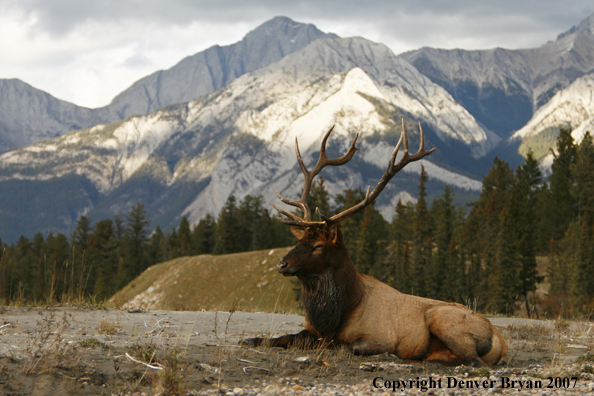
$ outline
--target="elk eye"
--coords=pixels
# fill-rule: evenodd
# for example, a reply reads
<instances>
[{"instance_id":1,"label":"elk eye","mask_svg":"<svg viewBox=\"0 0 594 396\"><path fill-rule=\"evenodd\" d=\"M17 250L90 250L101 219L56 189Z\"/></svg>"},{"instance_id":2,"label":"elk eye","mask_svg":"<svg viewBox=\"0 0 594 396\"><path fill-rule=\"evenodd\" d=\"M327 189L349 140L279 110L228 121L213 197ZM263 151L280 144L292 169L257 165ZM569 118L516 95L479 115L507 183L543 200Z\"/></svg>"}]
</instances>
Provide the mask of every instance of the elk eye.
<instances>
[{"instance_id":1,"label":"elk eye","mask_svg":"<svg viewBox=\"0 0 594 396\"><path fill-rule=\"evenodd\" d=\"M324 245L321 243L317 243L319 244L314 245L314 250L320 250L322 249Z\"/></svg>"}]
</instances>

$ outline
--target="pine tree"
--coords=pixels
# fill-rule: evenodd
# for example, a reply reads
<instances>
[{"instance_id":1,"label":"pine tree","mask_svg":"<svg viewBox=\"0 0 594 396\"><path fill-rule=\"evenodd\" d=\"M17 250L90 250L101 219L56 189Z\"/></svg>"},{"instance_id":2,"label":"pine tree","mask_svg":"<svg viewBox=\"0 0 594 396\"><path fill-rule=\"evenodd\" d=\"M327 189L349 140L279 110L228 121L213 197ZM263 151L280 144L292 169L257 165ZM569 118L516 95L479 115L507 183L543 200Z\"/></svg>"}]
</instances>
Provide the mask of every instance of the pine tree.
<instances>
[{"instance_id":1,"label":"pine tree","mask_svg":"<svg viewBox=\"0 0 594 396\"><path fill-rule=\"evenodd\" d=\"M410 271L410 239L411 241L414 207L411 205L405 206L400 199L396 206L390 229L390 242L387 248L387 255L384 261L384 267L387 273L386 280L388 284L401 291L407 293L411 293L412 285L412 281Z\"/></svg>"},{"instance_id":2,"label":"pine tree","mask_svg":"<svg viewBox=\"0 0 594 396\"><path fill-rule=\"evenodd\" d=\"M147 253L150 264L152 265L163 262L167 260L167 245L166 238L159 225L157 225L154 231L150 236L147 248ZM191 254L196 254L192 252Z\"/></svg>"},{"instance_id":3,"label":"pine tree","mask_svg":"<svg viewBox=\"0 0 594 396\"><path fill-rule=\"evenodd\" d=\"M576 152L575 162L571 164L570 168L571 176L571 194L576 205L578 223L585 212L589 213L591 217L594 216L594 144L590 133L586 132L581 142L577 147Z\"/></svg>"},{"instance_id":4,"label":"pine tree","mask_svg":"<svg viewBox=\"0 0 594 396\"><path fill-rule=\"evenodd\" d=\"M184 216L181 221L179 226L177 235L179 243L179 250L178 254L180 257L187 256L191 254L191 243L192 245L191 236L191 232L190 228L189 223L186 217Z\"/></svg>"},{"instance_id":5,"label":"pine tree","mask_svg":"<svg viewBox=\"0 0 594 396\"><path fill-rule=\"evenodd\" d=\"M240 228L238 211L235 198L232 194L227 200L219 215L216 231L214 253L217 254L222 254L233 253L241 251L241 243L242 237L240 234Z\"/></svg>"},{"instance_id":6,"label":"pine tree","mask_svg":"<svg viewBox=\"0 0 594 396\"><path fill-rule=\"evenodd\" d=\"M514 175L508 164L496 157L493 166L485 177L481 194L478 200L474 203L467 222L468 237L471 242L465 246L471 253L471 265L469 276L479 283L470 286L473 290L468 296L479 300L480 304L484 304L493 299L493 291L489 291L490 283L500 275L496 273L500 267L496 265L497 245L498 239L506 236L500 234L501 224L503 210L506 210L514 181ZM502 258L503 252L498 252Z\"/></svg>"},{"instance_id":7,"label":"pine tree","mask_svg":"<svg viewBox=\"0 0 594 396\"><path fill-rule=\"evenodd\" d=\"M550 313L555 316L561 315L566 316L572 311L570 294L577 279L577 269L579 258L579 245L580 241L578 227L576 222L571 222L564 236L560 241L551 240L550 245L549 265L547 271L547 277L550 285L547 298L552 310Z\"/></svg>"},{"instance_id":8,"label":"pine tree","mask_svg":"<svg viewBox=\"0 0 594 396\"><path fill-rule=\"evenodd\" d=\"M146 211L141 203L137 203L126 216L127 223L125 229L125 237L123 241L124 261L122 279L120 279L120 285L123 286L143 272L148 266L148 261L145 252L145 248L147 240L147 229L149 222L146 218Z\"/></svg>"},{"instance_id":9,"label":"pine tree","mask_svg":"<svg viewBox=\"0 0 594 396\"><path fill-rule=\"evenodd\" d=\"M180 257L180 245L178 235L176 230L174 229L173 228L167 237L167 245L168 259L173 259L179 257Z\"/></svg>"},{"instance_id":10,"label":"pine tree","mask_svg":"<svg viewBox=\"0 0 594 396\"><path fill-rule=\"evenodd\" d=\"M513 229L513 219L508 210L504 208L500 214L498 234L495 243L495 256L488 277L488 302L491 308L499 313L510 314L514 313L514 306L519 290L518 280L520 267L518 253L515 244Z\"/></svg>"},{"instance_id":11,"label":"pine tree","mask_svg":"<svg viewBox=\"0 0 594 396\"><path fill-rule=\"evenodd\" d=\"M209 214L207 214L204 218L199 221L192 231L192 237L194 249L192 253L196 255L201 254L211 254L214 249L215 243L216 221L214 217Z\"/></svg>"},{"instance_id":12,"label":"pine tree","mask_svg":"<svg viewBox=\"0 0 594 396\"><path fill-rule=\"evenodd\" d=\"M355 266L360 273L373 275L372 269L374 264L375 252L371 228L373 225L371 214L371 206L367 206L364 210L364 217L357 240L357 245L353 255Z\"/></svg>"},{"instance_id":13,"label":"pine tree","mask_svg":"<svg viewBox=\"0 0 594 396\"><path fill-rule=\"evenodd\" d=\"M549 184L550 188L546 205L546 215L545 219L547 222L543 230L548 238L552 238L558 240L564 236L569 224L573 219L576 212L575 207L575 202L572 192L572 181L571 172L576 160L576 148L570 130L562 128L556 142L556 152L553 152L554 158L552 165L552 173L549 177Z\"/></svg>"},{"instance_id":14,"label":"pine tree","mask_svg":"<svg viewBox=\"0 0 594 396\"><path fill-rule=\"evenodd\" d=\"M260 227L260 223L262 219L264 198L260 195L256 197L249 195L247 195L240 203L238 210L238 228L236 231L240 239L238 251L246 251L257 250L261 244L262 234Z\"/></svg>"},{"instance_id":15,"label":"pine tree","mask_svg":"<svg viewBox=\"0 0 594 396\"><path fill-rule=\"evenodd\" d=\"M88 295L95 294L99 300L104 300L112 296L118 289L118 282L117 277L119 260L118 249L118 244L114 230L114 222L108 218L97 222L93 228L89 240L86 259L90 266L90 269L83 288Z\"/></svg>"},{"instance_id":16,"label":"pine tree","mask_svg":"<svg viewBox=\"0 0 594 396\"><path fill-rule=\"evenodd\" d=\"M446 186L444 193L439 199L434 200L432 207L432 214L435 224L435 252L432 259L431 282L431 290L433 298L450 301L459 301L461 292L461 283L463 275L463 268L459 268L459 261L456 256L457 244L455 238L455 234L457 226L456 212L453 202L453 190L448 186Z\"/></svg>"},{"instance_id":17,"label":"pine tree","mask_svg":"<svg viewBox=\"0 0 594 396\"><path fill-rule=\"evenodd\" d=\"M542 211L539 206L542 201L540 197L542 193L542 176L538 164L531 151L529 151L524 164L518 167L508 203L508 208L513 223L512 230L514 246L519 256L520 266L518 287L520 295L523 297L527 314L532 313L529 303L529 293L535 292L538 283L542 281L542 277L538 275L536 257L539 243L538 239L539 231L538 226L542 216Z\"/></svg>"},{"instance_id":18,"label":"pine tree","mask_svg":"<svg viewBox=\"0 0 594 396\"><path fill-rule=\"evenodd\" d=\"M432 249L432 223L426 200L427 195L426 190L427 174L423 166L421 166L421 172L419 180L419 189L417 202L415 206L413 236L413 250L411 259L412 263L411 273L412 275L412 286L414 290L414 294L421 296L430 296L429 289L428 278L430 277Z\"/></svg>"}]
</instances>

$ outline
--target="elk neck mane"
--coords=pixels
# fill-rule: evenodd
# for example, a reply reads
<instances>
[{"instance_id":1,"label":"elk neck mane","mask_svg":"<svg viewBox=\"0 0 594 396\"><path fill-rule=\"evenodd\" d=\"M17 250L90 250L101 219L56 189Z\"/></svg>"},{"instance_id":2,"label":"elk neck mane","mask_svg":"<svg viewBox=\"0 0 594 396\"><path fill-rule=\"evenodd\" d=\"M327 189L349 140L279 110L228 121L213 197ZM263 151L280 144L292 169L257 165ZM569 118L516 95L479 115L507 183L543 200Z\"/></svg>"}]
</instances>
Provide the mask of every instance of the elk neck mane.
<instances>
[{"instance_id":1,"label":"elk neck mane","mask_svg":"<svg viewBox=\"0 0 594 396\"><path fill-rule=\"evenodd\" d=\"M361 279L347 253L348 264L335 269L329 269L320 274L311 274L298 276L302 289L302 299L309 321L321 336L331 338L338 334L349 317L352 310L356 307L363 297L363 287Z\"/></svg>"}]
</instances>

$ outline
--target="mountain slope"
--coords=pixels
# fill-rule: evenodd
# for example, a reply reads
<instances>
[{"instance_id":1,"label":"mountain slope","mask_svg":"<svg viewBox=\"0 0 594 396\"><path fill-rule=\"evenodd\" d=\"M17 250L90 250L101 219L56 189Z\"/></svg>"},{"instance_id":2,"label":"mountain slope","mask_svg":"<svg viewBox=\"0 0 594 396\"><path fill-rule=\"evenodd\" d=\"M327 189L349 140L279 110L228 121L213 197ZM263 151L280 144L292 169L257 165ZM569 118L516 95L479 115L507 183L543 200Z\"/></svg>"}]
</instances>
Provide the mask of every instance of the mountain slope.
<instances>
[{"instance_id":1,"label":"mountain slope","mask_svg":"<svg viewBox=\"0 0 594 396\"><path fill-rule=\"evenodd\" d=\"M334 156L345 150L356 132L362 133L359 153L347 166L323 171L331 193L375 184L383 172L400 132L400 120L404 118L410 131L411 145L419 144L416 120L420 120L427 133L429 147L437 144L440 153L423 162L432 180L431 197L441 193L445 184L453 184L462 200L480 191L480 181L453 171L451 164L462 158L471 161L485 152L494 141L447 92L417 72L411 65L395 56L385 46L357 38L353 39L321 39L269 66L244 75L217 91L187 103L170 106L145 116L132 117L124 121L73 132L50 141L41 142L0 156L0 222L0 227L17 217L23 221L18 227L0 229L3 240L14 240L21 233L68 230L81 213L98 220L125 212L138 201L144 203L154 224L166 227L176 226L183 213L194 222L207 213L216 215L231 193L239 200L248 194L263 194L267 203L274 201L273 185L285 196L295 196L303 184L301 173L294 157L294 139L298 136L302 154L307 165L316 160L321 135L333 124L338 125L328 147L329 155ZM378 206L389 218L398 199L413 200L421 164L417 163L408 167L388 186L378 202ZM45 201L31 199L41 187L49 191L62 191L60 201Z\"/></svg>"},{"instance_id":2,"label":"mountain slope","mask_svg":"<svg viewBox=\"0 0 594 396\"><path fill-rule=\"evenodd\" d=\"M444 88L481 123L504 139L508 137L523 126L532 116L535 110L544 104L558 91L570 85L576 78L594 71L594 14L561 35L556 40L534 49L509 50L500 48L474 51L424 48L400 55L413 64L419 71Z\"/></svg>"}]
</instances>

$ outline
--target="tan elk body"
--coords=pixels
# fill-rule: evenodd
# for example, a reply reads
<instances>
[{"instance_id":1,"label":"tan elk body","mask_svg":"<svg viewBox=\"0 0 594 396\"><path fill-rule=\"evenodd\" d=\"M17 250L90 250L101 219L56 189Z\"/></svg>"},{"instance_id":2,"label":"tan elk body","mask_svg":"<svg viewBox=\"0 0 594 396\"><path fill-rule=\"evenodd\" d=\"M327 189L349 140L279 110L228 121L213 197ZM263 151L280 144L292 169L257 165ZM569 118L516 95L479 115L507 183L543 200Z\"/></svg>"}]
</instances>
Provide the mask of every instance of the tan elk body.
<instances>
[{"instance_id":1,"label":"tan elk body","mask_svg":"<svg viewBox=\"0 0 594 396\"><path fill-rule=\"evenodd\" d=\"M278 264L278 271L285 276L297 276L301 284L303 302L306 312L305 329L299 333L282 336L269 341L270 346L286 347L293 344L312 346L319 342L348 345L355 354L368 355L388 352L408 360L426 360L478 366L494 365L507 355L507 346L503 337L490 321L462 305L450 303L404 294L370 276L358 274L342 239L342 235L336 223L356 213L374 201L392 177L408 163L421 159L435 150L424 150L423 133L420 129L420 149L415 155L409 155L407 135L403 123L403 133L392 155L386 172L372 192L368 191L365 199L355 206L329 218L319 214L323 221L311 221L311 213L306 203L313 179L325 165L341 165L349 161L355 153L356 136L347 154L337 159L328 159L325 154L326 142L332 130L331 128L323 139L318 162L312 171L308 171L302 162L297 143L296 148L297 159L305 177L305 187L300 201L292 201L279 196L284 203L301 208L305 214L302 218L283 210L278 210L292 220L285 223L296 226L290 229L300 242ZM264 341L261 337L243 340L244 344L259 345ZM405 149L402 157L396 164L396 157L402 143Z\"/></svg>"}]
</instances>

